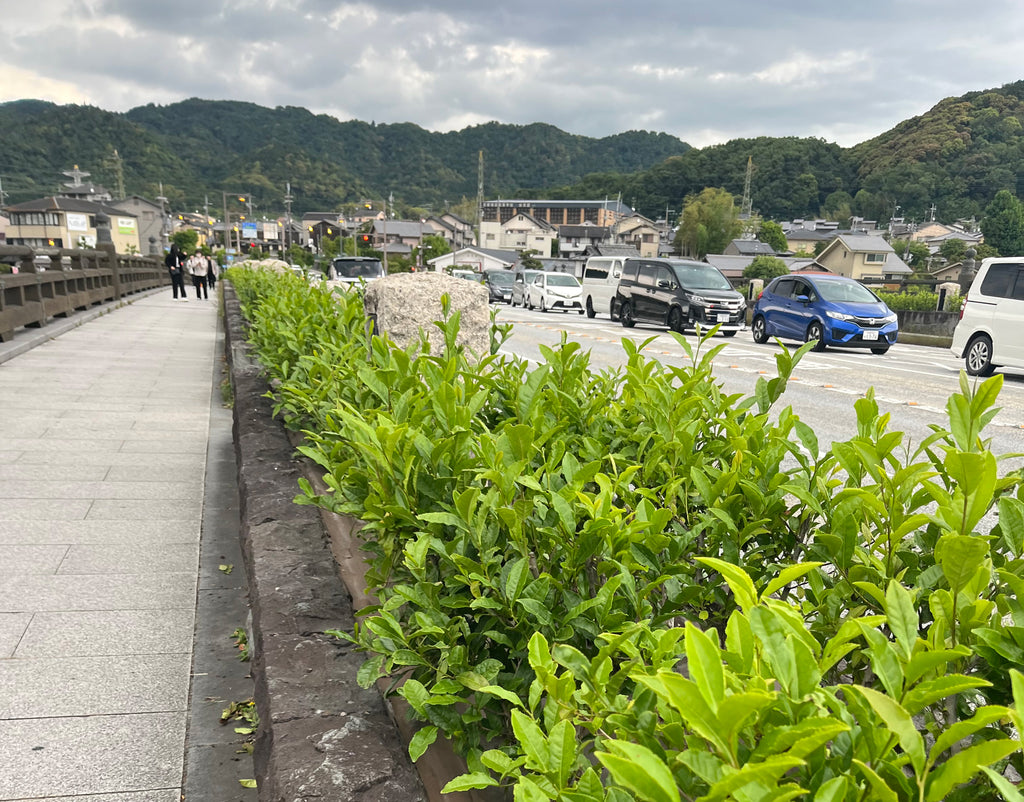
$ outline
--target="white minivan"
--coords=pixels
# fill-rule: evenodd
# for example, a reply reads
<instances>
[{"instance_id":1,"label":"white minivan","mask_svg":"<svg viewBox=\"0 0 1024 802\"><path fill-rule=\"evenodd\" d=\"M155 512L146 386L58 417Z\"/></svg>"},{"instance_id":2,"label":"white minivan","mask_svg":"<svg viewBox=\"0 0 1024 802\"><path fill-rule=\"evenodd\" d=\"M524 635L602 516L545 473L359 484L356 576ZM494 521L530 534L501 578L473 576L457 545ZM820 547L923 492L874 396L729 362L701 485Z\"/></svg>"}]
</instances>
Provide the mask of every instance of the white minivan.
<instances>
[{"instance_id":1,"label":"white minivan","mask_svg":"<svg viewBox=\"0 0 1024 802\"><path fill-rule=\"evenodd\" d=\"M584 308L588 317L593 319L598 312L610 315L611 305L622 271L625 257L617 256L613 257L589 257L584 266L582 280Z\"/></svg>"},{"instance_id":2,"label":"white minivan","mask_svg":"<svg viewBox=\"0 0 1024 802\"><path fill-rule=\"evenodd\" d=\"M960 319L954 331L951 349L957 356L965 359L965 370L971 376L988 376L998 367L1024 368L1024 337L1021 332L1024 325L1024 257L1008 258L987 258L983 262L965 300Z\"/></svg>"}]
</instances>

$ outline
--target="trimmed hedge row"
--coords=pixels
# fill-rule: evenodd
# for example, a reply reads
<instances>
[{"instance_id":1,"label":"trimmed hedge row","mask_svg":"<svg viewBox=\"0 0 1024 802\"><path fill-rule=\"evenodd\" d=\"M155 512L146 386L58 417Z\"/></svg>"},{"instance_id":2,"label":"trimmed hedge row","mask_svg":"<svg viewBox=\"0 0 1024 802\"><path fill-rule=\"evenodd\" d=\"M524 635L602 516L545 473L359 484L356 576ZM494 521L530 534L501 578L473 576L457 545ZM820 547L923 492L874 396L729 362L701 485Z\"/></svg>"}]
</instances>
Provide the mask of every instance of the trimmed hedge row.
<instances>
[{"instance_id":1,"label":"trimmed hedge row","mask_svg":"<svg viewBox=\"0 0 1024 802\"><path fill-rule=\"evenodd\" d=\"M321 466L329 493L318 497L306 483L298 500L364 519L369 586L379 601L347 637L369 653L360 680L388 677L424 723L409 748L414 760L441 734L465 754L469 770L451 789L500 785L518 800L858 800L1018 800L1024 652L1022 474L1001 472L982 435L993 415L1002 377L972 386L965 377L947 407L949 424L913 448L869 395L857 401L857 432L826 449L789 408L776 408L802 350L778 352L776 378L760 378L751 396L726 395L710 371L721 345L675 337L691 364L677 369L648 358L628 339L624 369L594 373L578 343L543 349L540 366L492 354L474 362L456 347L457 314L438 321L449 347L438 357L417 346L404 351L366 331L358 294L334 295L293 278L256 271L231 271L257 351L275 385L276 411L306 436L302 452Z\"/></svg>"}]
</instances>

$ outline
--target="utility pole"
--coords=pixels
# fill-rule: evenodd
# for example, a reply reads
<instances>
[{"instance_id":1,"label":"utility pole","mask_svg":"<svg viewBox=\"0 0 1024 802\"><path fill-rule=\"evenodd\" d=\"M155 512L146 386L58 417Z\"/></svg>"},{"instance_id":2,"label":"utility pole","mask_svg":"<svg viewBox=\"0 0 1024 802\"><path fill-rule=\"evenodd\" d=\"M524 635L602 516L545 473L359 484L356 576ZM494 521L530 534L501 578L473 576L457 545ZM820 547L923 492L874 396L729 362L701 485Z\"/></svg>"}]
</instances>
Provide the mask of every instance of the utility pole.
<instances>
[{"instance_id":1,"label":"utility pole","mask_svg":"<svg viewBox=\"0 0 1024 802\"><path fill-rule=\"evenodd\" d=\"M478 189L477 200L476 241L477 247L482 247L482 209L484 197L484 163L483 150L481 149L478 155Z\"/></svg>"},{"instance_id":2,"label":"utility pole","mask_svg":"<svg viewBox=\"0 0 1024 802\"><path fill-rule=\"evenodd\" d=\"M284 243L285 251L287 251L289 244L288 239L290 235L292 222L291 219L291 206L294 199L291 193L290 186L290 182L286 182L286 192L284 198L284 202L286 209L286 230L284 238Z\"/></svg>"},{"instance_id":3,"label":"utility pole","mask_svg":"<svg viewBox=\"0 0 1024 802\"><path fill-rule=\"evenodd\" d=\"M383 199L384 209L383 232L383 247L382 251L383 257L383 263L384 273L387 274L388 270L387 247L387 231L388 209L388 199Z\"/></svg>"},{"instance_id":4,"label":"utility pole","mask_svg":"<svg viewBox=\"0 0 1024 802\"><path fill-rule=\"evenodd\" d=\"M2 181L2 176L0 176L0 207L6 204L6 198L9 193L3 190Z\"/></svg>"},{"instance_id":5,"label":"utility pole","mask_svg":"<svg viewBox=\"0 0 1024 802\"><path fill-rule=\"evenodd\" d=\"M104 160L103 166L113 170L117 196L118 199L125 199L124 173L123 168L123 161L118 152L117 149L113 149L112 155Z\"/></svg>"},{"instance_id":6,"label":"utility pole","mask_svg":"<svg viewBox=\"0 0 1024 802\"><path fill-rule=\"evenodd\" d=\"M169 216L165 209L165 204L169 200L163 195L162 182L159 182L159 196L155 199L160 203L161 217L162 222L161 231L161 245L165 250L168 246L170 227Z\"/></svg>"},{"instance_id":7,"label":"utility pole","mask_svg":"<svg viewBox=\"0 0 1024 802\"><path fill-rule=\"evenodd\" d=\"M751 186L753 166L752 163L752 156L748 156L748 162L745 175L743 195L742 197L740 214L745 215L748 219L752 214L752 209Z\"/></svg>"},{"instance_id":8,"label":"utility pole","mask_svg":"<svg viewBox=\"0 0 1024 802\"><path fill-rule=\"evenodd\" d=\"M204 214L207 243L212 239L212 228L209 215L209 199L207 193L204 197Z\"/></svg>"}]
</instances>

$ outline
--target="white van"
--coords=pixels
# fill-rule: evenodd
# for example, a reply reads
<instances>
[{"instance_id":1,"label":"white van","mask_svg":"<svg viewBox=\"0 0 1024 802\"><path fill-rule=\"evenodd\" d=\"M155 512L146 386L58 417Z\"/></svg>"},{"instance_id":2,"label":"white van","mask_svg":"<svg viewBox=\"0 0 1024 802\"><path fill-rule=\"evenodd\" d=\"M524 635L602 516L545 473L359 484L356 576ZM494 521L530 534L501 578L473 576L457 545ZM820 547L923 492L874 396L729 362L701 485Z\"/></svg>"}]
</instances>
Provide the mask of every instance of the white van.
<instances>
[{"instance_id":1,"label":"white van","mask_svg":"<svg viewBox=\"0 0 1024 802\"><path fill-rule=\"evenodd\" d=\"M613 257L589 257L585 264L581 283L583 288L583 302L586 313L589 318L594 318L597 313L611 314L611 303L615 293L626 257L617 256Z\"/></svg>"},{"instance_id":2,"label":"white van","mask_svg":"<svg viewBox=\"0 0 1024 802\"><path fill-rule=\"evenodd\" d=\"M954 331L951 349L957 356L965 359L965 370L971 376L988 376L998 367L1024 368L1024 337L1021 332L1024 321L1024 257L1008 258L987 258L983 262L965 300L960 319Z\"/></svg>"}]
</instances>

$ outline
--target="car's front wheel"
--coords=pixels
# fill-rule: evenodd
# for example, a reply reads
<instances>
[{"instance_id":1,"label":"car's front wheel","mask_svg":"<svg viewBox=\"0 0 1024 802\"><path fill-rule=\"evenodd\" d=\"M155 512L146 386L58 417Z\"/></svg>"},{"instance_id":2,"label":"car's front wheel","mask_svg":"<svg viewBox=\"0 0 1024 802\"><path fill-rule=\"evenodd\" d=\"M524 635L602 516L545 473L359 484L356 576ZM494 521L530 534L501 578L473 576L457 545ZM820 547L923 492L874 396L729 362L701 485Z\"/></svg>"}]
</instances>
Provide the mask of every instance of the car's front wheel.
<instances>
[{"instance_id":1,"label":"car's front wheel","mask_svg":"<svg viewBox=\"0 0 1024 802\"><path fill-rule=\"evenodd\" d=\"M889 346L879 346L877 347L873 347L870 349L872 354L879 355L884 355L889 350Z\"/></svg>"},{"instance_id":2,"label":"car's front wheel","mask_svg":"<svg viewBox=\"0 0 1024 802\"><path fill-rule=\"evenodd\" d=\"M544 296L541 296L539 304L540 311L546 313L548 310Z\"/></svg>"},{"instance_id":3,"label":"car's front wheel","mask_svg":"<svg viewBox=\"0 0 1024 802\"><path fill-rule=\"evenodd\" d=\"M993 348L991 339L986 335L978 335L969 343L965 355L965 365L967 374L973 376L990 376L996 367L992 362L992 352Z\"/></svg>"},{"instance_id":4,"label":"car's front wheel","mask_svg":"<svg viewBox=\"0 0 1024 802\"><path fill-rule=\"evenodd\" d=\"M682 333L685 329L684 319L680 308L674 307L669 311L668 322L668 326L670 330Z\"/></svg>"},{"instance_id":5,"label":"car's front wheel","mask_svg":"<svg viewBox=\"0 0 1024 802\"><path fill-rule=\"evenodd\" d=\"M635 320L633 316L631 305L627 302L622 304L619 312L621 325L626 328L631 328L635 326Z\"/></svg>"},{"instance_id":6,"label":"car's front wheel","mask_svg":"<svg viewBox=\"0 0 1024 802\"><path fill-rule=\"evenodd\" d=\"M586 301L586 311L587 317L593 319L596 315L596 311L592 304L592 299L588 297Z\"/></svg>"},{"instance_id":7,"label":"car's front wheel","mask_svg":"<svg viewBox=\"0 0 1024 802\"><path fill-rule=\"evenodd\" d=\"M824 332L822 325L819 321L813 321L808 327L806 334L806 342L816 341L812 349L817 352L824 351L826 346Z\"/></svg>"},{"instance_id":8,"label":"car's front wheel","mask_svg":"<svg viewBox=\"0 0 1024 802\"><path fill-rule=\"evenodd\" d=\"M768 339L767 327L765 318L759 315L753 320L751 329L754 342L760 344L766 343Z\"/></svg>"}]
</instances>

